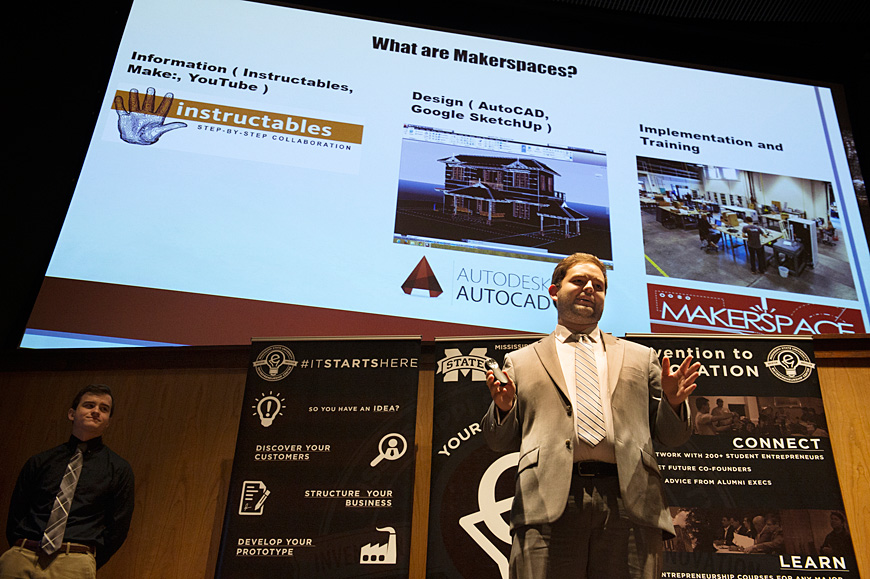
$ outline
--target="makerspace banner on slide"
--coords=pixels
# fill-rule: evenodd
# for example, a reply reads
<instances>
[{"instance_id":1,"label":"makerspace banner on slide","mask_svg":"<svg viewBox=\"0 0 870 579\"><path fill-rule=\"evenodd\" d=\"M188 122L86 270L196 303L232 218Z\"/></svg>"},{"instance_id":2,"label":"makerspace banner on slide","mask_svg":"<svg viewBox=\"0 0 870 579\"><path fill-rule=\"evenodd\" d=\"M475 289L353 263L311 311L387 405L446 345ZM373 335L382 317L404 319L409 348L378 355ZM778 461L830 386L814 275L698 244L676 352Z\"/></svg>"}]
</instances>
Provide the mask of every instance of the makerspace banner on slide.
<instances>
[{"instance_id":1,"label":"makerspace banner on slide","mask_svg":"<svg viewBox=\"0 0 870 579\"><path fill-rule=\"evenodd\" d=\"M413 488L416 407L420 338L387 339L254 341L238 435L216 578L312 577L325 578L368 577L408 577Z\"/></svg>"},{"instance_id":2,"label":"makerspace banner on slide","mask_svg":"<svg viewBox=\"0 0 870 579\"><path fill-rule=\"evenodd\" d=\"M695 431L688 443L676 449L655 445L677 536L665 543L665 577L691 577L693 572L726 579L745 577L792 579L816 577L859 577L834 462L811 341L807 339L773 338L717 339L665 337L630 338L654 348L660 357L667 355L675 365L688 355L703 363L697 389L689 399Z\"/></svg>"},{"instance_id":3,"label":"makerspace banner on slide","mask_svg":"<svg viewBox=\"0 0 870 579\"><path fill-rule=\"evenodd\" d=\"M506 516L513 497L518 453L501 454L490 451L481 435L479 424L491 401L485 382L484 361L490 356L502 364L505 354L537 340L541 336L514 336L516 337L437 340L433 432L432 475L430 493L427 575L430 579L453 578L506 579L510 542L509 527Z\"/></svg>"}]
</instances>

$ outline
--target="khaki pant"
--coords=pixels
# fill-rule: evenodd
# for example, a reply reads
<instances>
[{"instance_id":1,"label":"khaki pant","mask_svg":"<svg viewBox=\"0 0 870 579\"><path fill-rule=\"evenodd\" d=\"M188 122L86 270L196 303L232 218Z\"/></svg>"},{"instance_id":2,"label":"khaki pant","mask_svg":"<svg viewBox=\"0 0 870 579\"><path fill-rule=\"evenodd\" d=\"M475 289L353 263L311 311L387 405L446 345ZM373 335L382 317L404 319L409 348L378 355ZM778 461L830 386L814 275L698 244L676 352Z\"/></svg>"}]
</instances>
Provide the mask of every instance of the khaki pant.
<instances>
[{"instance_id":1,"label":"khaki pant","mask_svg":"<svg viewBox=\"0 0 870 579\"><path fill-rule=\"evenodd\" d=\"M0 556L0 579L96 579L96 562L94 556L89 553L66 553L61 551L49 556L16 546L11 548Z\"/></svg>"}]
</instances>

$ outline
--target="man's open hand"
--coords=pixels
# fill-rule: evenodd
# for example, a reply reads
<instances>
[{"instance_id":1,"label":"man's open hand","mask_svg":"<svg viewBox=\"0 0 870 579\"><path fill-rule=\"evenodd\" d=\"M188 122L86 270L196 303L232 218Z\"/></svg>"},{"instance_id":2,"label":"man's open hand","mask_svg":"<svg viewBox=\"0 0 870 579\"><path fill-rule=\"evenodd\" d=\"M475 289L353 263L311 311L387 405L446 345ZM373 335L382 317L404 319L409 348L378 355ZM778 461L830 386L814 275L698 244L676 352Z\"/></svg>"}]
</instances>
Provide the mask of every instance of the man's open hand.
<instances>
[{"instance_id":1,"label":"man's open hand","mask_svg":"<svg viewBox=\"0 0 870 579\"><path fill-rule=\"evenodd\" d=\"M670 357L664 357L662 361L662 390L672 408L676 410L681 406L697 386L695 381L699 375L700 363L691 364L692 356L688 356L679 367L676 372L671 373Z\"/></svg>"}]
</instances>

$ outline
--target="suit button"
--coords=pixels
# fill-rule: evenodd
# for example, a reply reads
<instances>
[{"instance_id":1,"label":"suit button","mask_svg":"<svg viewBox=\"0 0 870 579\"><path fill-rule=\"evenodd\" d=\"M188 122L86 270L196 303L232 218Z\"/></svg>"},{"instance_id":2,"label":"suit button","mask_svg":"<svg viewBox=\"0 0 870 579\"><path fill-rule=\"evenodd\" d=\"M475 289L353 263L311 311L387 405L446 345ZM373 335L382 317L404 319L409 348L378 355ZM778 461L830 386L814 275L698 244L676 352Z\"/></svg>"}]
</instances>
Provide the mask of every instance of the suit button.
<instances>
[{"instance_id":1,"label":"suit button","mask_svg":"<svg viewBox=\"0 0 870 579\"><path fill-rule=\"evenodd\" d=\"M571 447L571 442L570 440L566 440L565 442L566 448L570 449Z\"/></svg>"}]
</instances>

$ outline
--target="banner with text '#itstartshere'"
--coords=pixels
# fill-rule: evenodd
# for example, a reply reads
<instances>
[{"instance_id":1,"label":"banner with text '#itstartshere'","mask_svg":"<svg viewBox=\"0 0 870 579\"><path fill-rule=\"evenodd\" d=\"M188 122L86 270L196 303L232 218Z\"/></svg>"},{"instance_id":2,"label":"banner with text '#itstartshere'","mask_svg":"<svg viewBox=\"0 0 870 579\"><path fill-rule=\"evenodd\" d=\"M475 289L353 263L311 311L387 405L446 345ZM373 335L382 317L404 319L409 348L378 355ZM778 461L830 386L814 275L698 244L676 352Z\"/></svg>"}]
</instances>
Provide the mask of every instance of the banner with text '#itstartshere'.
<instances>
[{"instance_id":1,"label":"banner with text '#itstartshere'","mask_svg":"<svg viewBox=\"0 0 870 579\"><path fill-rule=\"evenodd\" d=\"M427 578L432 579L507 579L508 561L511 540L507 516L513 498L518 452L502 454L491 451L482 437L479 424L492 401L485 382L486 375L485 360L491 357L502 365L505 354L538 340L541 336L520 335L507 337L473 338L448 338L436 340L436 369L434 391L432 458L427 565Z\"/></svg>"},{"instance_id":2,"label":"banner with text '#itstartshere'","mask_svg":"<svg viewBox=\"0 0 870 579\"><path fill-rule=\"evenodd\" d=\"M691 440L676 449L655 445L677 536L665 542L664 578L715 577L722 579L757 578L775 579L834 578L860 579L834 462L811 340L791 337L720 339L682 336L630 337L654 349L661 358L668 356L674 369L688 354L702 364L697 390L688 398L694 429Z\"/></svg>"},{"instance_id":3,"label":"banner with text '#itstartshere'","mask_svg":"<svg viewBox=\"0 0 870 579\"><path fill-rule=\"evenodd\" d=\"M420 338L294 340L254 340L240 422L216 578L404 578L408 576L413 492L415 428Z\"/></svg>"}]
</instances>

